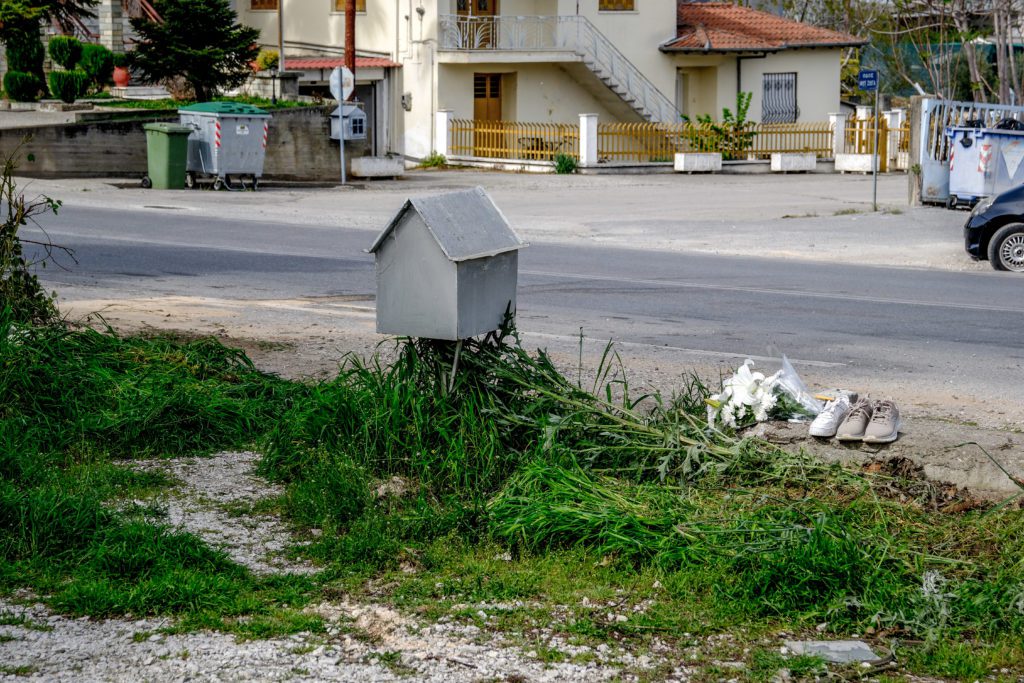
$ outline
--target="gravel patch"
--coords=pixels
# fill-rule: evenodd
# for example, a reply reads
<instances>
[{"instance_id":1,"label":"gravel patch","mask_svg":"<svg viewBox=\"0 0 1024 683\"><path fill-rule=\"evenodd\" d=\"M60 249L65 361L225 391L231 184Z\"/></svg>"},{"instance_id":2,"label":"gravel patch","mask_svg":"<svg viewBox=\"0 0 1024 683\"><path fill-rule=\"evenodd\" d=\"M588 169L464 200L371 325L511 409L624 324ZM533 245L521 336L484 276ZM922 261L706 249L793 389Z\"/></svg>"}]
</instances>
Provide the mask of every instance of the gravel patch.
<instances>
[{"instance_id":1,"label":"gravel patch","mask_svg":"<svg viewBox=\"0 0 1024 683\"><path fill-rule=\"evenodd\" d=\"M460 623L446 617L433 624L400 613L386 605L350 602L324 602L305 608L323 620L325 632L239 642L233 635L215 632L168 633L176 624L171 618L117 619L71 618L54 614L29 593L0 598L0 681L149 681L153 683L187 681L336 681L367 682L409 680L455 683L485 681L599 681L634 677L630 671L649 669L657 665L656 654L636 656L603 643L594 648L571 645L546 629L540 629L532 642L562 653L563 661L551 662L535 649L523 648L499 632L488 630L486 610L497 611L501 606L480 605L481 625ZM226 551L235 561L260 574L315 573L314 565L287 560L282 554L294 543L285 524L271 515L230 515L225 508L250 505L283 491L254 474L258 453L228 452L205 458L133 461L126 465L141 470L162 470L181 484L152 501L134 501L165 508L170 525L197 535Z\"/></svg>"},{"instance_id":2,"label":"gravel patch","mask_svg":"<svg viewBox=\"0 0 1024 683\"><path fill-rule=\"evenodd\" d=\"M166 510L169 525L200 536L213 546L224 549L234 561L261 575L277 573L312 574L318 570L311 564L289 560L284 554L294 542L287 527L275 516L255 514L233 515L228 512L231 506L247 506L283 493L283 488L270 483L254 474L259 454L252 452L225 452L209 457L194 457L169 460L130 461L127 466L144 471L160 470L182 483L168 494L159 496L154 502Z\"/></svg>"},{"instance_id":3,"label":"gravel patch","mask_svg":"<svg viewBox=\"0 0 1024 683\"><path fill-rule=\"evenodd\" d=\"M0 620L26 623L0 626L0 661L8 674L0 673L0 681L176 682L181 681L325 681L379 682L409 680L455 683L489 680L524 680L541 682L610 680L620 673L620 667L591 662L546 664L523 653L519 648L501 646L501 635L485 634L486 645L475 641L482 635L474 626L438 624L422 628L387 607L324 603L313 608L327 622L327 634L302 634L266 640L238 642L232 636L219 633L166 634L159 631L173 624L169 619L74 619L53 615L41 604L20 605L0 598Z\"/></svg>"}]
</instances>

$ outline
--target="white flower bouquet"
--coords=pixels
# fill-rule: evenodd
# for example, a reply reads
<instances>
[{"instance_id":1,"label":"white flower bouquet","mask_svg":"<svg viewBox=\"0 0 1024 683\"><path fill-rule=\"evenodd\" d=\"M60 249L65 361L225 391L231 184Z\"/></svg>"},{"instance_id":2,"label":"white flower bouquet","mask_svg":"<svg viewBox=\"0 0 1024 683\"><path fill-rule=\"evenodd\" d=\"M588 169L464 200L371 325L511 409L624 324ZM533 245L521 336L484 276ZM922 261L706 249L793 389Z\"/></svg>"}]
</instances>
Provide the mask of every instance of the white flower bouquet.
<instances>
[{"instance_id":1,"label":"white flower bouquet","mask_svg":"<svg viewBox=\"0 0 1024 683\"><path fill-rule=\"evenodd\" d=\"M707 400L708 424L740 429L771 419L789 419L801 417L814 417L821 410L821 404L811 396L787 360L783 358L783 368L769 376L753 370L754 362L748 358L733 375L723 380L721 393L710 395Z\"/></svg>"}]
</instances>

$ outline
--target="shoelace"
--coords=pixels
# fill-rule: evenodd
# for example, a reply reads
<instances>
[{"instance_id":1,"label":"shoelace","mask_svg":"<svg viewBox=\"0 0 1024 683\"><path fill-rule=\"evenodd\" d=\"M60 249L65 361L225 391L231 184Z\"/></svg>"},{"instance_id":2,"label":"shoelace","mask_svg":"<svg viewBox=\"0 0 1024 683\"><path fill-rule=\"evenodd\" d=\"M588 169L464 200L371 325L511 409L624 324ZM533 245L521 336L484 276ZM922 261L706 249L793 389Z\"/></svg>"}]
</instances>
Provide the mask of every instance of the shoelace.
<instances>
[{"instance_id":1,"label":"shoelace","mask_svg":"<svg viewBox=\"0 0 1024 683\"><path fill-rule=\"evenodd\" d=\"M847 419L850 419L856 416L866 416L871 408L870 403L864 401L860 401L853 406Z\"/></svg>"},{"instance_id":2,"label":"shoelace","mask_svg":"<svg viewBox=\"0 0 1024 683\"><path fill-rule=\"evenodd\" d=\"M828 418L830 418L836 414L843 406L849 407L849 403L841 401L837 399L829 402L823 409L820 414Z\"/></svg>"}]
</instances>

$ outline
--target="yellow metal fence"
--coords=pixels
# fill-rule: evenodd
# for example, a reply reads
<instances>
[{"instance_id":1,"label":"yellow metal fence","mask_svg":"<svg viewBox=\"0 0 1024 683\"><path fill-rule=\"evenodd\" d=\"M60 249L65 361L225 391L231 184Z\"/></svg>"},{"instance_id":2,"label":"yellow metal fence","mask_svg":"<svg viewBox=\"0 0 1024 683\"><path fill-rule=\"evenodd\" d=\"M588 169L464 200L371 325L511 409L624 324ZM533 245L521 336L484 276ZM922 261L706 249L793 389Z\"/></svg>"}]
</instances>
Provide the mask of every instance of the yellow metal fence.
<instances>
[{"instance_id":1,"label":"yellow metal fence","mask_svg":"<svg viewBox=\"0 0 1024 683\"><path fill-rule=\"evenodd\" d=\"M878 142L879 172L897 169L907 170L909 160L910 130L909 122L897 127L890 127L884 117L880 117L877 121L873 118L847 120L844 148L847 153L862 154L873 154L875 150L876 128Z\"/></svg>"},{"instance_id":2,"label":"yellow metal fence","mask_svg":"<svg viewBox=\"0 0 1024 683\"><path fill-rule=\"evenodd\" d=\"M450 136L450 151L453 156L459 156L500 159L540 161L553 161L558 154L564 154L579 160L579 126L575 124L455 119L451 121Z\"/></svg>"},{"instance_id":3,"label":"yellow metal fence","mask_svg":"<svg viewBox=\"0 0 1024 683\"><path fill-rule=\"evenodd\" d=\"M833 130L828 122L782 124L749 123L742 126L714 123L686 123L670 124L643 122L639 123L599 123L597 127L598 160L604 162L637 163L671 162L677 152L721 152L725 160L767 160L772 153L800 152L813 153L820 158L831 158L833 151ZM579 126L574 123L542 123L453 119L450 130L450 154L457 157L538 161L552 161L559 153L579 159ZM863 122L852 121L847 128L846 149L862 149L869 133L873 137L873 127L869 130ZM905 150L910 130L890 129L888 144L899 150Z\"/></svg>"},{"instance_id":4,"label":"yellow metal fence","mask_svg":"<svg viewBox=\"0 0 1024 683\"><path fill-rule=\"evenodd\" d=\"M766 159L774 152L811 152L822 158L832 156L832 128L826 123L769 124L751 123L738 126L715 123L688 123L672 124L650 123L598 123L598 158L602 160L639 163L663 161L671 161L676 152L720 152L725 160Z\"/></svg>"}]
</instances>

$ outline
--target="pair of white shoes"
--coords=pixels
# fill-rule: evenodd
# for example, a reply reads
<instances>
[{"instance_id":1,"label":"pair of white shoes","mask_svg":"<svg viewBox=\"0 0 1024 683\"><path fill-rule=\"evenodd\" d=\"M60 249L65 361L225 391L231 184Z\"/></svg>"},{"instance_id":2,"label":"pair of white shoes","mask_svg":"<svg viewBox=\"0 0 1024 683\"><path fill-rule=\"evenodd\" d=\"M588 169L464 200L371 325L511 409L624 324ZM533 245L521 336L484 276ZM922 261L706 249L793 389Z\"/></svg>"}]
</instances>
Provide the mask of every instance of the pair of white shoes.
<instances>
[{"instance_id":1,"label":"pair of white shoes","mask_svg":"<svg viewBox=\"0 0 1024 683\"><path fill-rule=\"evenodd\" d=\"M894 402L887 400L873 402L866 398L858 399L857 394L843 394L828 403L811 424L809 430L811 436L826 438L836 437L840 441L862 441L866 443L891 443L897 439L901 424L899 411Z\"/></svg>"}]
</instances>

